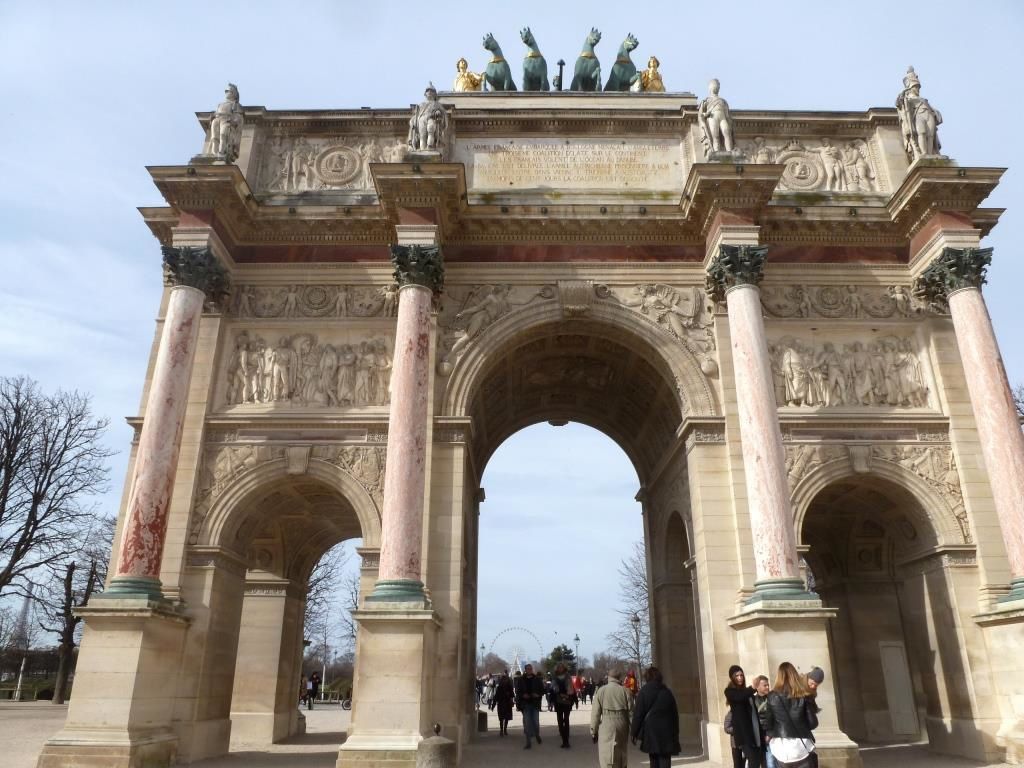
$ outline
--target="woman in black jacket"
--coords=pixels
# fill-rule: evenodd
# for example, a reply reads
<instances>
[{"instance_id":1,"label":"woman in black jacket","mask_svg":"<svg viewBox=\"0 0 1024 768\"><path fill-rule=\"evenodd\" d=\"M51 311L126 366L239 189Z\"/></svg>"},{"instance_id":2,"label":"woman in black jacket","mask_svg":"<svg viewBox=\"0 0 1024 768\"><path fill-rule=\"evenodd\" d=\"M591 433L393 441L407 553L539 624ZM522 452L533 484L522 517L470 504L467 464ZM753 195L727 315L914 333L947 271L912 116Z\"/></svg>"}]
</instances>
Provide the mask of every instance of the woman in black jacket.
<instances>
[{"instance_id":1,"label":"woman in black jacket","mask_svg":"<svg viewBox=\"0 0 1024 768\"><path fill-rule=\"evenodd\" d=\"M745 761L747 768L761 768L763 752L761 749L760 727L756 710L753 704L753 698L756 692L753 687L746 685L744 670L736 664L729 668L730 683L725 689L725 697L731 711L732 736L736 747ZM734 751L734 763L739 762ZM741 764L734 768L742 768Z\"/></svg>"},{"instance_id":2,"label":"woman in black jacket","mask_svg":"<svg viewBox=\"0 0 1024 768\"><path fill-rule=\"evenodd\" d=\"M805 680L791 663L783 662L779 667L774 688L768 695L768 709L765 725L770 739L769 746L776 760L785 765L803 764L814 750L813 730L817 727L817 709Z\"/></svg>"},{"instance_id":3,"label":"woman in black jacket","mask_svg":"<svg viewBox=\"0 0 1024 768\"><path fill-rule=\"evenodd\" d=\"M677 754L681 751L679 740L679 721L677 705L671 690L663 684L662 675L658 669L652 666L645 671L645 682L637 696L631 727L631 738L634 744L640 739L640 749L649 755L651 768L670 768L672 755Z\"/></svg>"}]
</instances>

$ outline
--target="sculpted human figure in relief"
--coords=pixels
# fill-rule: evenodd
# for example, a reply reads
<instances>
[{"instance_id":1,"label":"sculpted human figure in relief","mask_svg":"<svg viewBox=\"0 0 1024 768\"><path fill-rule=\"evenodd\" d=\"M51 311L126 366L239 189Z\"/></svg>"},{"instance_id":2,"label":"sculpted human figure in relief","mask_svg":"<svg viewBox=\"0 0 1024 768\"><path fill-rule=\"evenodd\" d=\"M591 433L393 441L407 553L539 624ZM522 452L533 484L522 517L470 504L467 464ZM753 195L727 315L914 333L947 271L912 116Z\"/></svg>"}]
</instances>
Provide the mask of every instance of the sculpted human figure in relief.
<instances>
[{"instance_id":1,"label":"sculpted human figure in relief","mask_svg":"<svg viewBox=\"0 0 1024 768\"><path fill-rule=\"evenodd\" d=\"M709 83L709 96L700 102L698 109L698 120L703 134L702 139L707 153L732 152L734 147L733 142L733 128L729 106L725 99L719 96L720 84L717 79L712 79Z\"/></svg>"},{"instance_id":2,"label":"sculpted human figure in relief","mask_svg":"<svg viewBox=\"0 0 1024 768\"><path fill-rule=\"evenodd\" d=\"M940 144L937 134L937 128L942 122L941 114L929 104L928 100L920 96L921 83L913 67L909 67L907 73L903 79L904 88L896 101L896 107L899 115L907 153L912 160L928 156L939 156Z\"/></svg>"},{"instance_id":3,"label":"sculpted human figure in relief","mask_svg":"<svg viewBox=\"0 0 1024 768\"><path fill-rule=\"evenodd\" d=\"M225 91L225 100L218 105L211 122L210 131L210 153L221 158L226 162L233 162L237 159L240 145L243 121L243 115L239 100L239 93L236 85L229 83Z\"/></svg>"}]
</instances>

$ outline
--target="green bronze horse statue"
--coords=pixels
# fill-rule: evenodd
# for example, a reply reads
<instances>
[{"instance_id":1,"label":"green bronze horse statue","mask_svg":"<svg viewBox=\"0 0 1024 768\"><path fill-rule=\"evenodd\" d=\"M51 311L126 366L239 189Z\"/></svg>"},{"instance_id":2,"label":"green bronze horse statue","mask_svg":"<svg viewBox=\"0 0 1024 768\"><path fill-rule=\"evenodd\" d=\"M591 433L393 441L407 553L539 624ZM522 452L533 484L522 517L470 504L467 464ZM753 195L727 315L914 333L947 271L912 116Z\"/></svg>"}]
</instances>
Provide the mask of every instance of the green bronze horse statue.
<instances>
[{"instance_id":1,"label":"green bronze horse statue","mask_svg":"<svg viewBox=\"0 0 1024 768\"><path fill-rule=\"evenodd\" d=\"M637 68L630 58L630 54L639 44L637 39L630 32L619 48L618 54L605 87L604 91L628 91L633 80L637 73Z\"/></svg>"},{"instance_id":2,"label":"green bronze horse statue","mask_svg":"<svg viewBox=\"0 0 1024 768\"><path fill-rule=\"evenodd\" d=\"M483 47L492 53L492 57L485 68L484 79L492 91L517 91L516 85L513 81L510 67L504 57L500 47L492 34L488 33L483 39Z\"/></svg>"},{"instance_id":3,"label":"green bronze horse statue","mask_svg":"<svg viewBox=\"0 0 1024 768\"><path fill-rule=\"evenodd\" d=\"M528 26L521 31L521 38L523 42L529 49L524 59L522 89L526 91L550 91L546 60L540 52L534 36Z\"/></svg>"},{"instance_id":4,"label":"green bronze horse statue","mask_svg":"<svg viewBox=\"0 0 1024 768\"><path fill-rule=\"evenodd\" d=\"M601 91L601 77L600 64L594 53L594 46L600 42L601 34L596 28L592 29L583 42L583 49L576 62L570 90L577 91Z\"/></svg>"}]
</instances>

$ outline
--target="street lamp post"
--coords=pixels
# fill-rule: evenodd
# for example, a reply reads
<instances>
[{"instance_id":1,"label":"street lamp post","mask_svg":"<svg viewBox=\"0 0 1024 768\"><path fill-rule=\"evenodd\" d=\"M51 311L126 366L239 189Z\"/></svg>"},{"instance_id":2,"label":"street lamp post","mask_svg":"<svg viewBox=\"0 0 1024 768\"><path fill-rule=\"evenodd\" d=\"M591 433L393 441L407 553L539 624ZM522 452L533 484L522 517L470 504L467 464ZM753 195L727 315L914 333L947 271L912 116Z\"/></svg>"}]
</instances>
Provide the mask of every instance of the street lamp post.
<instances>
[{"instance_id":1,"label":"street lamp post","mask_svg":"<svg viewBox=\"0 0 1024 768\"><path fill-rule=\"evenodd\" d=\"M481 673L486 673L486 669L484 666L484 661L486 652L486 648L485 644L481 643L480 648L480 658L479 662Z\"/></svg>"},{"instance_id":2,"label":"street lamp post","mask_svg":"<svg viewBox=\"0 0 1024 768\"><path fill-rule=\"evenodd\" d=\"M580 672L580 668L579 647L580 639L578 633L574 636L575 652L575 659L576 673L578 676Z\"/></svg>"},{"instance_id":3,"label":"street lamp post","mask_svg":"<svg viewBox=\"0 0 1024 768\"><path fill-rule=\"evenodd\" d=\"M630 620L634 628L635 640L635 645L637 668L636 672L638 681L640 679L642 662L641 659L640 636L640 628L641 620L638 613L634 613Z\"/></svg>"}]
</instances>

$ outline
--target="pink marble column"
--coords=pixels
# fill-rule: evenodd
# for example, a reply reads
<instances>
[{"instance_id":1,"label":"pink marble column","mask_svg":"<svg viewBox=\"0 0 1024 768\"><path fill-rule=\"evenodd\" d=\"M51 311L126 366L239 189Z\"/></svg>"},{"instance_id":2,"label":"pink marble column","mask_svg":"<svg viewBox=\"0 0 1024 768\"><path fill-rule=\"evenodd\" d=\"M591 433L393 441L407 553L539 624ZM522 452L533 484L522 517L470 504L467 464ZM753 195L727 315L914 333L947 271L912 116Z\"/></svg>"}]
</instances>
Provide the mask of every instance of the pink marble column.
<instances>
[{"instance_id":1,"label":"pink marble column","mask_svg":"<svg viewBox=\"0 0 1024 768\"><path fill-rule=\"evenodd\" d=\"M949 294L948 301L962 359L985 464L990 476L996 510L1005 542L1012 577L1015 582L1024 580L1024 438L989 314L980 288L965 288Z\"/></svg>"},{"instance_id":2,"label":"pink marble column","mask_svg":"<svg viewBox=\"0 0 1024 768\"><path fill-rule=\"evenodd\" d=\"M758 582L773 580L800 580L800 574L790 495L785 468L785 453L779 425L759 290L754 284L732 287L726 294L732 349L742 452Z\"/></svg>"},{"instance_id":3,"label":"pink marble column","mask_svg":"<svg viewBox=\"0 0 1024 768\"><path fill-rule=\"evenodd\" d=\"M425 600L421 575L422 526L426 475L427 431L430 370L431 314L433 296L442 281L440 250L436 247L394 246L393 251L397 279L400 285L391 380L391 393L382 517L382 533L378 579L373 592L367 599L372 602L421 602Z\"/></svg>"},{"instance_id":4,"label":"pink marble column","mask_svg":"<svg viewBox=\"0 0 1024 768\"><path fill-rule=\"evenodd\" d=\"M177 286L170 293L136 456L115 576L108 594L115 595L131 593L160 598L159 578L169 505L176 472L188 394L205 294L195 287Z\"/></svg>"},{"instance_id":5,"label":"pink marble column","mask_svg":"<svg viewBox=\"0 0 1024 768\"><path fill-rule=\"evenodd\" d=\"M713 293L725 297L729 319L742 453L755 560L756 576L754 600L775 599L803 599L811 596L805 589L800 574L790 495L785 468L785 453L780 431L758 285L768 249L762 247L725 245L708 270Z\"/></svg>"},{"instance_id":6,"label":"pink marble column","mask_svg":"<svg viewBox=\"0 0 1024 768\"><path fill-rule=\"evenodd\" d=\"M933 302L947 301L954 326L985 464L990 479L996 511L1004 540L1011 572L1011 590L1007 600L1024 600L1024 439L994 331L981 290L987 268L991 261L992 249L946 247L920 276L915 291Z\"/></svg>"}]
</instances>

